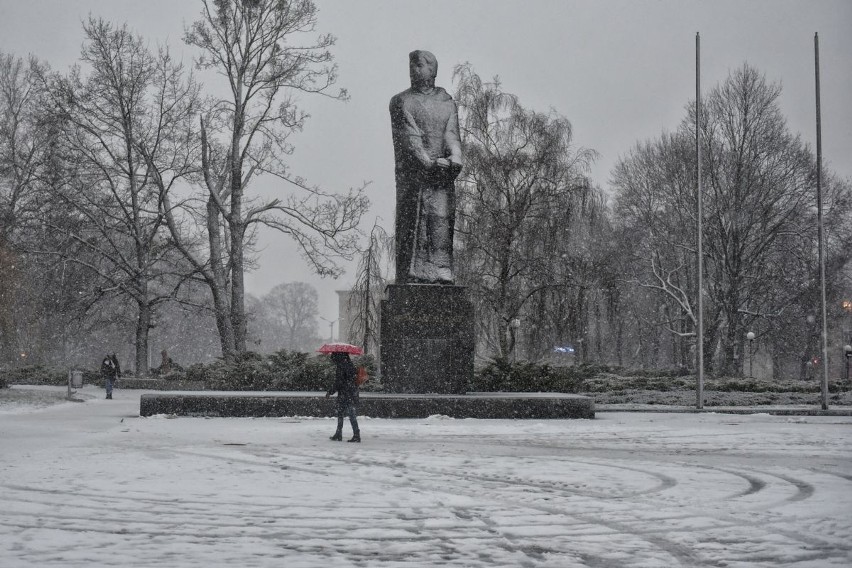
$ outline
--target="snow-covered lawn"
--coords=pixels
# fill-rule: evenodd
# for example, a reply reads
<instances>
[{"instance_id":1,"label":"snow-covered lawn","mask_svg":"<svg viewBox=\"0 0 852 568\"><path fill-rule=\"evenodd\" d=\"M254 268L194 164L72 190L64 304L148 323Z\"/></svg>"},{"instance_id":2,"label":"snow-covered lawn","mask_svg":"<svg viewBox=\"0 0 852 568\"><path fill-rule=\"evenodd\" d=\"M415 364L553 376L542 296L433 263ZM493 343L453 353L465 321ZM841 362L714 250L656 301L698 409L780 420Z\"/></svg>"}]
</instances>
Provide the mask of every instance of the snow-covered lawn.
<instances>
[{"instance_id":1,"label":"snow-covered lawn","mask_svg":"<svg viewBox=\"0 0 852 568\"><path fill-rule=\"evenodd\" d=\"M80 393L87 402L37 407L0 405L0 567L113 566L203 567L447 566L660 567L687 566L852 566L852 417L776 417L765 415L599 413L596 420L510 421L430 419L420 420L361 420L363 444L329 442L335 424L329 419L138 418L140 392L117 390L113 401L102 400L103 390L88 386Z\"/></svg>"}]
</instances>

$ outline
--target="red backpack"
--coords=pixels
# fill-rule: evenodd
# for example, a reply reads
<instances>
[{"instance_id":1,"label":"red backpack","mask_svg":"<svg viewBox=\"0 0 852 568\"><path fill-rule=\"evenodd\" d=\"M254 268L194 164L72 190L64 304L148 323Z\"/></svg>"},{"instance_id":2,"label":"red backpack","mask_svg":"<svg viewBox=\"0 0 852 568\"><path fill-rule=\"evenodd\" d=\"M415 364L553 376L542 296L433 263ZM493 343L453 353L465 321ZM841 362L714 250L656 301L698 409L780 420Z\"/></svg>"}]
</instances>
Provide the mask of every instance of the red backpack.
<instances>
[{"instance_id":1,"label":"red backpack","mask_svg":"<svg viewBox=\"0 0 852 568\"><path fill-rule=\"evenodd\" d=\"M363 366L358 366L355 382L358 387L362 386L368 380L369 376L365 367Z\"/></svg>"}]
</instances>

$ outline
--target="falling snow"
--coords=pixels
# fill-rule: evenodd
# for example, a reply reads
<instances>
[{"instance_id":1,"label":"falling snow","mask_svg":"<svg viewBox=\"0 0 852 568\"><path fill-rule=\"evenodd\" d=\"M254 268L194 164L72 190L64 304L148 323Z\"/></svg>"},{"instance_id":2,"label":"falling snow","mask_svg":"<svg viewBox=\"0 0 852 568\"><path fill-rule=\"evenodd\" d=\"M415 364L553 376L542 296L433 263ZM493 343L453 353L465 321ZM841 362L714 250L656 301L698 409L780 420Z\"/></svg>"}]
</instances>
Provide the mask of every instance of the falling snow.
<instances>
[{"instance_id":1,"label":"falling snow","mask_svg":"<svg viewBox=\"0 0 852 568\"><path fill-rule=\"evenodd\" d=\"M287 418L269 419L138 418L139 392L117 391L114 401L101 400L103 390L87 386L78 394L86 402L28 406L22 401L0 405L0 482L4 505L0 517L0 566L334 566L755 566L838 567L852 564L852 475L850 417L779 417L770 415L599 413L595 420L456 420L438 416L417 420L362 420L362 445L330 442L332 419Z\"/></svg>"}]
</instances>

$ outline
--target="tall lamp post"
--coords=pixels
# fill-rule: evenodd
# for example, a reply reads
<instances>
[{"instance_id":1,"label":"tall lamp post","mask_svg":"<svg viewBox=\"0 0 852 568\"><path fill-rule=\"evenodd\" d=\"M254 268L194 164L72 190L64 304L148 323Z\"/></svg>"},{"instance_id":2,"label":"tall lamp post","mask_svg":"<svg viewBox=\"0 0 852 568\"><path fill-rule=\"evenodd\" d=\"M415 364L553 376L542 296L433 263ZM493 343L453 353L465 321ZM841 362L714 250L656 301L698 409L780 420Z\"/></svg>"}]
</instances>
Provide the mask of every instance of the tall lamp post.
<instances>
[{"instance_id":1,"label":"tall lamp post","mask_svg":"<svg viewBox=\"0 0 852 568\"><path fill-rule=\"evenodd\" d=\"M850 381L850 359L852 359L852 345L847 344L843 347L845 358L845 380L847 387L847 389L850 388L849 379Z\"/></svg>"},{"instance_id":2,"label":"tall lamp post","mask_svg":"<svg viewBox=\"0 0 852 568\"><path fill-rule=\"evenodd\" d=\"M755 338L754 332L750 331L745 335L748 341L749 351L749 378L753 378L753 341Z\"/></svg>"},{"instance_id":3,"label":"tall lamp post","mask_svg":"<svg viewBox=\"0 0 852 568\"><path fill-rule=\"evenodd\" d=\"M321 316L319 316L321 320L328 322L330 326L330 331L329 342L333 342L334 341L333 334L333 330L334 324L340 319L330 320L325 318Z\"/></svg>"}]
</instances>

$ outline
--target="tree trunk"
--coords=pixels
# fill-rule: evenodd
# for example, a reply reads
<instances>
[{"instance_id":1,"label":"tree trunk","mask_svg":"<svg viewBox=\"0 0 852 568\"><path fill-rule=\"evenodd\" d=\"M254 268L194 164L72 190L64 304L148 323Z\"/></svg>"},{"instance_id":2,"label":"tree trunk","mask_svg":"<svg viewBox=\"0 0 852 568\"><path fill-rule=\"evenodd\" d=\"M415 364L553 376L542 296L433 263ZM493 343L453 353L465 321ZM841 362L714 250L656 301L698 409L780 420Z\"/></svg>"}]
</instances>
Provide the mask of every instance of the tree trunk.
<instances>
[{"instance_id":1,"label":"tree trunk","mask_svg":"<svg viewBox=\"0 0 852 568\"><path fill-rule=\"evenodd\" d=\"M602 335L602 319L600 305L600 296L598 292L596 292L595 297L594 311L595 315L595 345L596 359L599 363L603 360L602 347L603 342Z\"/></svg>"},{"instance_id":2,"label":"tree trunk","mask_svg":"<svg viewBox=\"0 0 852 568\"><path fill-rule=\"evenodd\" d=\"M227 284L227 277L225 269L222 263L222 246L219 222L219 213L215 202L212 198L208 199L206 210L207 218L207 229L210 252L211 277L206 280L211 289L213 299L215 316L219 335L223 359L228 363L232 363L235 359L236 352L234 332L232 324L230 307L228 303Z\"/></svg>"},{"instance_id":3,"label":"tree trunk","mask_svg":"<svg viewBox=\"0 0 852 568\"><path fill-rule=\"evenodd\" d=\"M13 307L15 303L15 296L17 271L13 255L5 244L6 240L0 237L0 363L13 363L17 358L15 358L17 333L16 334L13 315Z\"/></svg>"},{"instance_id":4,"label":"tree trunk","mask_svg":"<svg viewBox=\"0 0 852 568\"><path fill-rule=\"evenodd\" d=\"M571 309L571 333L575 346L575 361L586 363L588 356L588 351L589 347L586 335L586 323L587 319L586 308L586 289L579 285L574 302L573 309Z\"/></svg>"},{"instance_id":5,"label":"tree trunk","mask_svg":"<svg viewBox=\"0 0 852 568\"><path fill-rule=\"evenodd\" d=\"M800 380L807 380L813 378L815 373L814 371L815 367L812 362L812 359L819 350L819 342L820 334L815 324L812 324L808 331L808 336L805 342L805 347L800 359Z\"/></svg>"},{"instance_id":6,"label":"tree trunk","mask_svg":"<svg viewBox=\"0 0 852 568\"><path fill-rule=\"evenodd\" d=\"M151 308L146 297L137 301L138 311L138 315L136 324L135 345L135 359L136 375L140 377L146 377L148 374L148 335L151 323ZM116 350L113 345L112 350Z\"/></svg>"},{"instance_id":7,"label":"tree trunk","mask_svg":"<svg viewBox=\"0 0 852 568\"><path fill-rule=\"evenodd\" d=\"M738 314L732 303L726 311L725 318L727 326L722 336L723 344L723 361L721 372L724 376L741 376L743 367L742 364L743 357L740 349L741 335L740 331L742 328Z\"/></svg>"},{"instance_id":8,"label":"tree trunk","mask_svg":"<svg viewBox=\"0 0 852 568\"><path fill-rule=\"evenodd\" d=\"M616 350L617 364L622 367L624 364L623 350L624 346L624 328L625 324L624 319L625 318L619 317L616 323Z\"/></svg>"},{"instance_id":9,"label":"tree trunk","mask_svg":"<svg viewBox=\"0 0 852 568\"><path fill-rule=\"evenodd\" d=\"M374 242L371 234L371 239L368 251L368 256L366 266L365 306L364 309L364 329L363 344L364 354L367 355L370 353L370 344L372 331L371 326L372 305L371 292L372 280L371 276L373 259L373 250Z\"/></svg>"},{"instance_id":10,"label":"tree trunk","mask_svg":"<svg viewBox=\"0 0 852 568\"><path fill-rule=\"evenodd\" d=\"M633 316L635 321L636 337L638 344L638 349L634 352L634 356L630 362L630 366L635 366L638 358L640 368L646 368L646 362L647 352L645 340L645 332L641 318L635 310L631 310Z\"/></svg>"},{"instance_id":11,"label":"tree trunk","mask_svg":"<svg viewBox=\"0 0 852 568\"><path fill-rule=\"evenodd\" d=\"M223 358L226 363L234 363L236 354L233 329L231 324L229 308L225 299L226 295L225 288L217 283L210 287L213 296L215 319L220 340L220 344Z\"/></svg>"},{"instance_id":12,"label":"tree trunk","mask_svg":"<svg viewBox=\"0 0 852 568\"><path fill-rule=\"evenodd\" d=\"M242 225L232 228L231 262L232 266L231 295L231 320L233 328L235 350L238 355L247 352L247 326L244 302L244 254L243 247L244 241L243 228Z\"/></svg>"},{"instance_id":13,"label":"tree trunk","mask_svg":"<svg viewBox=\"0 0 852 568\"><path fill-rule=\"evenodd\" d=\"M247 325L245 313L244 298L245 289L244 280L244 239L246 228L242 214L243 182L243 165L240 144L243 132L245 118L240 107L242 103L242 76L238 76L236 82L238 90L235 94L235 111L233 121L230 153L231 157L230 185L231 191L231 205L229 219L229 227L231 234L230 259L231 265L231 324L233 328L235 349L237 354L244 354L247 350Z\"/></svg>"}]
</instances>

